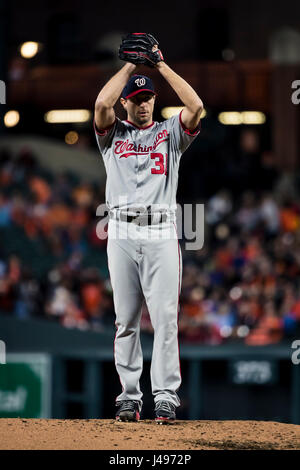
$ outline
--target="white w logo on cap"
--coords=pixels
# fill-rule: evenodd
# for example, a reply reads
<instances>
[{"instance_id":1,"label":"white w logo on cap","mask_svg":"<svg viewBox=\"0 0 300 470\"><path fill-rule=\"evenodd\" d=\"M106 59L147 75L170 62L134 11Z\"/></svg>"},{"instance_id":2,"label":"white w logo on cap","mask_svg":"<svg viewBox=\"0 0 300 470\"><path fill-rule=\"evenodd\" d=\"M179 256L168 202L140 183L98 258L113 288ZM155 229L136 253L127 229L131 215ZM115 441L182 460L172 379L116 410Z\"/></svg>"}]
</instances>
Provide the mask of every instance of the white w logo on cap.
<instances>
[{"instance_id":1,"label":"white w logo on cap","mask_svg":"<svg viewBox=\"0 0 300 470\"><path fill-rule=\"evenodd\" d=\"M145 86L146 80L143 78L139 78L135 80L136 85L139 87L143 86L144 84Z\"/></svg>"}]
</instances>

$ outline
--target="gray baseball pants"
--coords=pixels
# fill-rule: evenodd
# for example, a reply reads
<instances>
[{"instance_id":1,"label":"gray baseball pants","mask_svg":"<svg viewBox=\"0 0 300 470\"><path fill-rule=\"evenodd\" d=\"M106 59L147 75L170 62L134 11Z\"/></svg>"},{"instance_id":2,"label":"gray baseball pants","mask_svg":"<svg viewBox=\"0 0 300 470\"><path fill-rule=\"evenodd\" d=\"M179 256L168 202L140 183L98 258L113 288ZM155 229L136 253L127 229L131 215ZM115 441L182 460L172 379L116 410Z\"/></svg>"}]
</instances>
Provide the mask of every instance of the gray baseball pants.
<instances>
[{"instance_id":1,"label":"gray baseball pants","mask_svg":"<svg viewBox=\"0 0 300 470\"><path fill-rule=\"evenodd\" d=\"M181 289L182 273L182 258L176 230L176 223L169 221L158 224L143 226L110 218L108 225L108 241L107 245L108 263L112 287L117 329L114 347L115 363L122 387L122 393L116 398L117 402L123 400L138 400L142 406L142 393L140 387L140 378L143 367L143 358L140 340L140 322L143 300L145 299L154 331L154 338L151 365L151 385L155 403L160 400L168 400L178 407L181 403L176 392L181 384L181 378L178 337L179 294Z\"/></svg>"}]
</instances>

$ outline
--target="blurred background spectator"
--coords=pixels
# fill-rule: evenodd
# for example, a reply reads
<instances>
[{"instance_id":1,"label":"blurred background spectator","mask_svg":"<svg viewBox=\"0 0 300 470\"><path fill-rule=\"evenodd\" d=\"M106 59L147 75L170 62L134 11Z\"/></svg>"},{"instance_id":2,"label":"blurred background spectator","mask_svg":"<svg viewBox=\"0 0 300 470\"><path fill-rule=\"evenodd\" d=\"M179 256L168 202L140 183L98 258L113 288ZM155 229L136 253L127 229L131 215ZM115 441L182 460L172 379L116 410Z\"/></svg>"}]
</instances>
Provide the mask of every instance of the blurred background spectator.
<instances>
[{"instance_id":1,"label":"blurred background spectator","mask_svg":"<svg viewBox=\"0 0 300 470\"><path fill-rule=\"evenodd\" d=\"M262 181L253 190L248 187L235 199L230 189L225 187L205 199L205 246L199 251L185 251L185 239L181 240L184 262L179 328L182 342L213 344L237 341L251 345L276 343L295 334L300 325L300 200L280 197L278 193L268 191ZM21 318L44 317L57 322L68 328L91 329L101 331L114 325L114 309L106 256L106 240L99 240L96 234L95 204L103 202L103 192L97 184L81 182L77 175L65 174L55 175L41 166L30 150L26 148L14 159L8 151L2 151L0 161L0 178L2 182L0 197L0 225L1 247L0 274L0 312ZM146 305L143 306L141 329L152 335L153 331ZM253 144L253 132L246 137Z\"/></svg>"}]
</instances>

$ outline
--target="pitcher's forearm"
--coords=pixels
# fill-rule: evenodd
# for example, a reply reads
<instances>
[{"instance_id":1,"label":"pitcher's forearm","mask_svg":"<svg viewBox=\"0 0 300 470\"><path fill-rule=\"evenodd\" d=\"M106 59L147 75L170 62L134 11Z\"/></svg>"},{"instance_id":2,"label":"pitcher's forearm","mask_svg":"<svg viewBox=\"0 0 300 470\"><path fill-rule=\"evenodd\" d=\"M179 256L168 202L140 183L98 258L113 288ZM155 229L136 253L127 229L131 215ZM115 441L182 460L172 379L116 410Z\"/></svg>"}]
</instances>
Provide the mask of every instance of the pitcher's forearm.
<instances>
[{"instance_id":1,"label":"pitcher's forearm","mask_svg":"<svg viewBox=\"0 0 300 470\"><path fill-rule=\"evenodd\" d=\"M95 106L103 106L107 108L112 108L115 104L120 96L122 91L130 77L135 70L137 66L133 64L128 62L103 86L96 100Z\"/></svg>"},{"instance_id":2,"label":"pitcher's forearm","mask_svg":"<svg viewBox=\"0 0 300 470\"><path fill-rule=\"evenodd\" d=\"M155 66L161 74L167 81L174 90L182 102L192 113L196 113L203 109L203 105L202 101L198 95L192 87L179 75L175 72L164 62L160 62Z\"/></svg>"}]
</instances>

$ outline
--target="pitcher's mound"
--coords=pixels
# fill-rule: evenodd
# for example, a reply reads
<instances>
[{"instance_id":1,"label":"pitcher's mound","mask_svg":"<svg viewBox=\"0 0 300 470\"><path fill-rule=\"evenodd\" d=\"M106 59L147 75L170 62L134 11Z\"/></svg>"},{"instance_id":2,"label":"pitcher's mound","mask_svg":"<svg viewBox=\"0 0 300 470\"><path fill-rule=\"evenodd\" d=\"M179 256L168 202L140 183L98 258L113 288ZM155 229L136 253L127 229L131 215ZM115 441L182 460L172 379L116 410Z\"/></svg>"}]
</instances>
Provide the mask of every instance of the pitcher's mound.
<instances>
[{"instance_id":1,"label":"pitcher's mound","mask_svg":"<svg viewBox=\"0 0 300 470\"><path fill-rule=\"evenodd\" d=\"M86 450L90 449L107 450L205 450L213 449L232 450L300 449L300 426L275 422L245 421L178 421L171 425L161 426L150 420L142 420L137 423L125 423L108 420L93 419L88 420L26 419L2 419L0 421L0 449L69 449Z\"/></svg>"}]
</instances>

